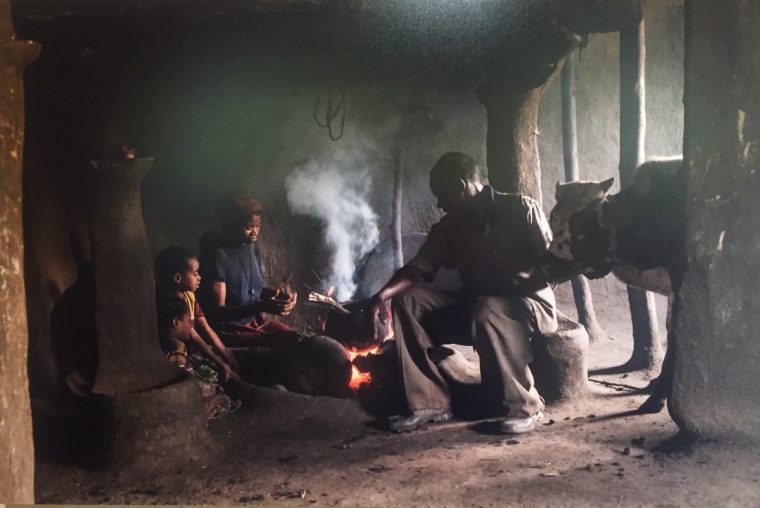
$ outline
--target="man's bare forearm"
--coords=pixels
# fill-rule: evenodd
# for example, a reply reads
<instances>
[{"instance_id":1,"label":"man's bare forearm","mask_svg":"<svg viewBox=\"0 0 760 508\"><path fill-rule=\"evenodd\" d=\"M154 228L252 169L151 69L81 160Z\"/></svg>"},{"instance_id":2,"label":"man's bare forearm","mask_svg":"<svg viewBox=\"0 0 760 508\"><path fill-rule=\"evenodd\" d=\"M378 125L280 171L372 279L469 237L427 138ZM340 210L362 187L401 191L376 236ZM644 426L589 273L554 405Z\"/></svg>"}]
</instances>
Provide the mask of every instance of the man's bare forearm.
<instances>
[{"instance_id":1,"label":"man's bare forearm","mask_svg":"<svg viewBox=\"0 0 760 508\"><path fill-rule=\"evenodd\" d=\"M404 266L395 273L391 278L376 294L373 298L376 301L384 302L393 298L416 286L422 280L424 276L423 272L419 269L413 266Z\"/></svg>"}]
</instances>

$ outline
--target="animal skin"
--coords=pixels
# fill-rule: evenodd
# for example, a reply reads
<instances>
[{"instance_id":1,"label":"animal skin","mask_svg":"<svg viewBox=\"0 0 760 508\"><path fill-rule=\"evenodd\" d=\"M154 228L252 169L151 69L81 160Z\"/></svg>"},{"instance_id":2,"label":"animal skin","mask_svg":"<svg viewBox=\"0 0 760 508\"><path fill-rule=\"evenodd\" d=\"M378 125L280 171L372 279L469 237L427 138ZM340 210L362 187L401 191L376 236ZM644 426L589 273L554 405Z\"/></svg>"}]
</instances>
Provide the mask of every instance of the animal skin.
<instances>
[{"instance_id":1,"label":"animal skin","mask_svg":"<svg viewBox=\"0 0 760 508\"><path fill-rule=\"evenodd\" d=\"M602 181L580 181L556 185L556 203L549 216L553 239L540 269L550 282L563 282L581 274L593 279L613 273L624 283L671 297L678 280L673 280L680 272L684 231L683 208L683 187L679 182L679 171L682 165L682 157L651 159L638 167L632 183L618 194L608 195L614 179ZM639 410L643 412L656 412L662 409L669 392L672 369L672 348L668 348L659 381L654 393Z\"/></svg>"}]
</instances>

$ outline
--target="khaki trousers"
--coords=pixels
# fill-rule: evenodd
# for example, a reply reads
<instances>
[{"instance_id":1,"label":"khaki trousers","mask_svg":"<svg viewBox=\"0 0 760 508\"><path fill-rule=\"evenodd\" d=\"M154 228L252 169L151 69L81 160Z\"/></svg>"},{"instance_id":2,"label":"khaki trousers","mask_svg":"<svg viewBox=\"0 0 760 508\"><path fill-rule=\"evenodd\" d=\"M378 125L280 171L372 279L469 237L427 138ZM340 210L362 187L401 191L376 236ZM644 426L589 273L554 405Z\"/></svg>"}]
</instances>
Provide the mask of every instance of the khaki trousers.
<instances>
[{"instance_id":1,"label":"khaki trousers","mask_svg":"<svg viewBox=\"0 0 760 508\"><path fill-rule=\"evenodd\" d=\"M458 294L443 291L415 288L393 299L393 322L407 402L410 410L437 409L450 409L451 404L448 385L428 354L428 349L447 343L472 344L480 357L480 366L483 385L499 412L513 416L532 416L543 409L543 402L534 386L533 376L528 366L533 357L529 336L539 330L546 332L556 328L556 318L552 302L548 305L529 298L517 296L490 296L467 299Z\"/></svg>"}]
</instances>

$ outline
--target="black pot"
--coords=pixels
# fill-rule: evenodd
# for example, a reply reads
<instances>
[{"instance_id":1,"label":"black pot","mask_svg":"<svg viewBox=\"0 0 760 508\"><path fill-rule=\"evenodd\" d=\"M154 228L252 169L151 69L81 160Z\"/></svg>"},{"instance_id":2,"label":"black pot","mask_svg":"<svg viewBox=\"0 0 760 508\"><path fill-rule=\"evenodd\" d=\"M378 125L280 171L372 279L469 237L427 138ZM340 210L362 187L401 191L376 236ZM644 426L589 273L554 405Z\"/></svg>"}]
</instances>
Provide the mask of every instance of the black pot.
<instances>
[{"instance_id":1,"label":"black pot","mask_svg":"<svg viewBox=\"0 0 760 508\"><path fill-rule=\"evenodd\" d=\"M390 333L388 328L392 326L389 312L386 319L375 319L373 324L367 324L365 320L366 313L370 306L370 299L363 299L342 304L350 313L345 313L335 310L330 310L325 319L324 334L337 340L348 348L367 349L380 343Z\"/></svg>"}]
</instances>

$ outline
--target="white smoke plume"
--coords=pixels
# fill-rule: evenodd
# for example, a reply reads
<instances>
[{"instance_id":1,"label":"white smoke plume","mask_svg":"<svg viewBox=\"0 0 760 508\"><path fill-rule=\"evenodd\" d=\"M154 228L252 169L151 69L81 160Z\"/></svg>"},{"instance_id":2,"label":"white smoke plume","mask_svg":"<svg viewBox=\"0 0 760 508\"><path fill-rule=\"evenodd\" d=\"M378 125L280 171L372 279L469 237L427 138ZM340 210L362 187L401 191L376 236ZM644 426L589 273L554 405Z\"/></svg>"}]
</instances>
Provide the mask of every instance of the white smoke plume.
<instances>
[{"instance_id":1,"label":"white smoke plume","mask_svg":"<svg viewBox=\"0 0 760 508\"><path fill-rule=\"evenodd\" d=\"M379 233L377 225L377 216L368 203L371 189L371 180L368 170L342 170L333 165L324 165L314 162L310 162L289 174L285 182L288 204L294 213L311 216L323 221L326 226L326 241L333 251L332 270L325 283L335 286L335 298L340 301L352 298L357 287L353 279L357 261L376 246L379 240Z\"/></svg>"}]
</instances>

